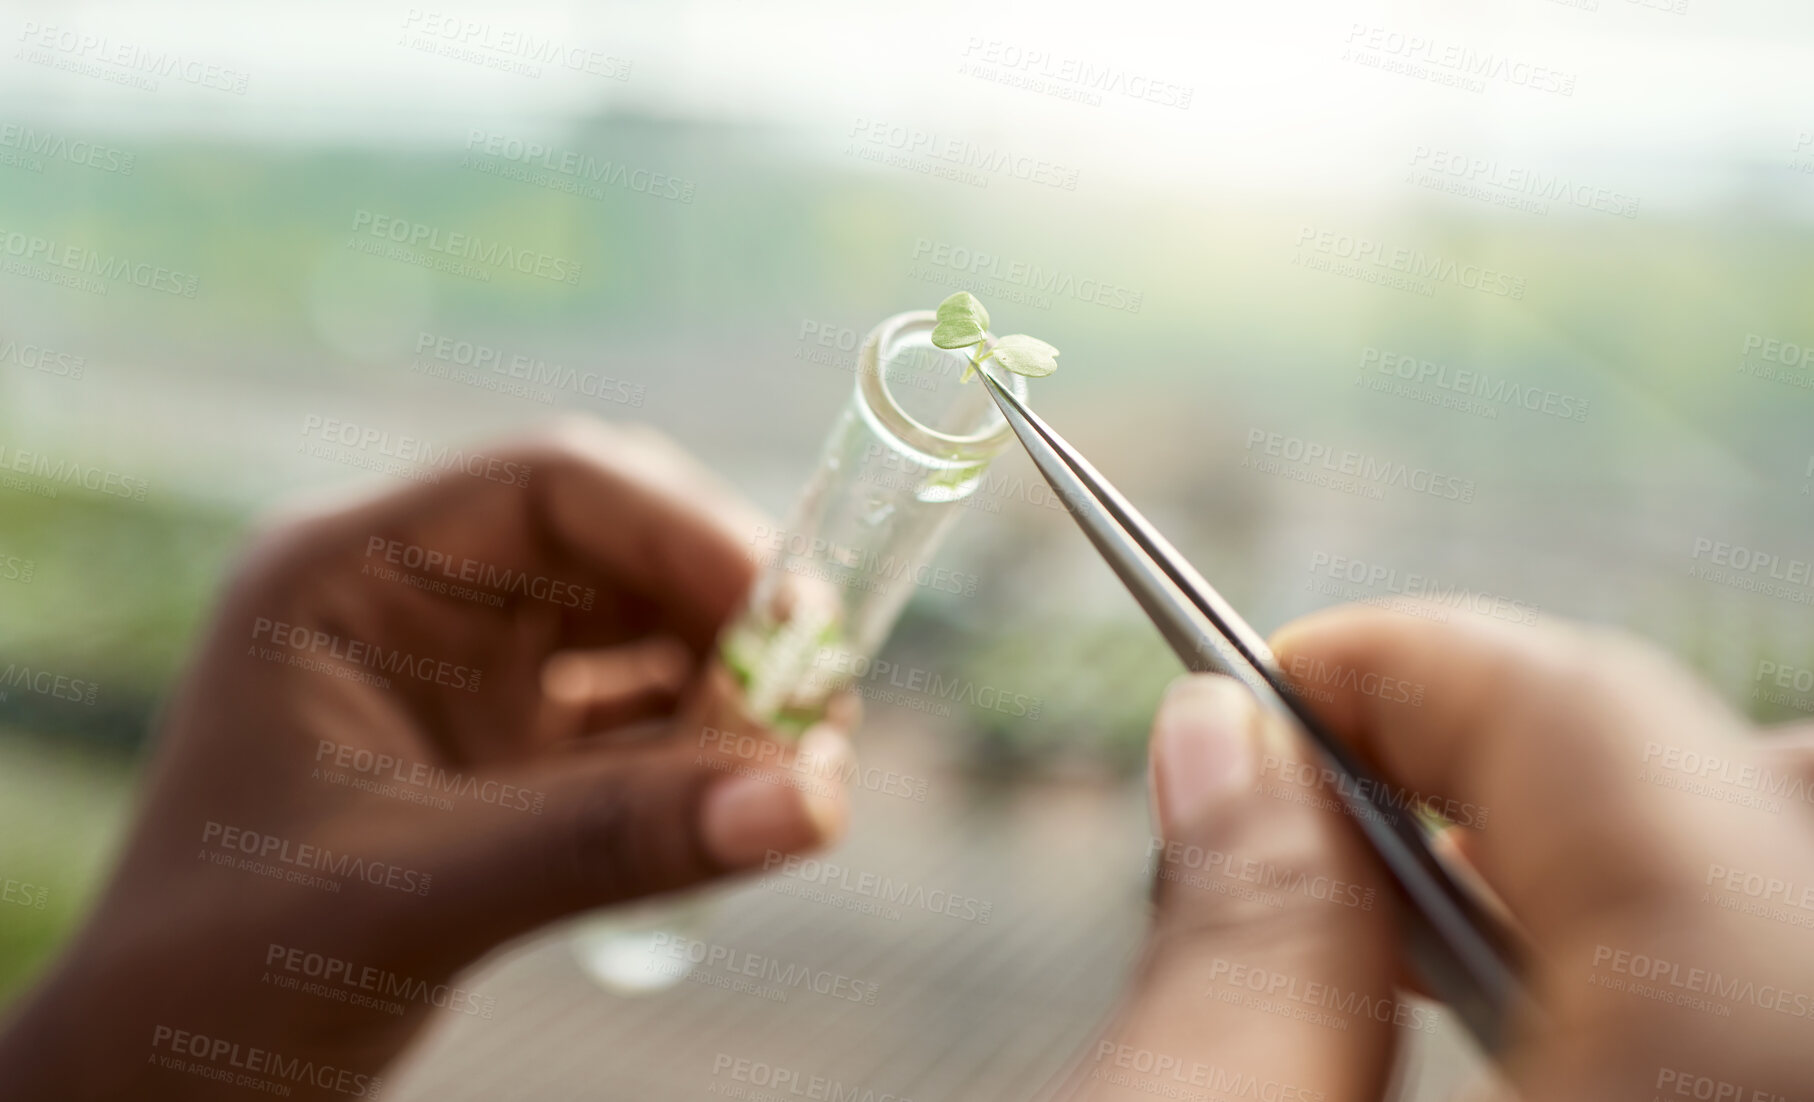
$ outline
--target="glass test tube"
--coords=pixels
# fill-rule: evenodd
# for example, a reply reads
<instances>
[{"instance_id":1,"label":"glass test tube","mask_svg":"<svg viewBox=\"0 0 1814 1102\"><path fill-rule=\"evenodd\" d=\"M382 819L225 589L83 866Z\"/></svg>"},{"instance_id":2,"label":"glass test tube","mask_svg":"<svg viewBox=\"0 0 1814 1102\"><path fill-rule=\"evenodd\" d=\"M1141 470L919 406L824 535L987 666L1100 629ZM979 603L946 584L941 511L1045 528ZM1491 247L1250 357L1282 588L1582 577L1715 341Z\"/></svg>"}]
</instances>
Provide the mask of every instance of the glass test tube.
<instances>
[{"instance_id":1,"label":"glass test tube","mask_svg":"<svg viewBox=\"0 0 1814 1102\"><path fill-rule=\"evenodd\" d=\"M859 350L853 396L832 427L819 459L783 527L757 536L764 565L745 605L719 638L719 658L742 689L745 714L781 733L798 735L823 715L828 700L850 680L850 672L879 650L916 587L963 592L962 579L930 566L931 557L981 480L985 468L1014 438L981 381L960 382L970 356L931 345L935 313L920 310L888 317L873 329ZM573 949L588 975L615 992L632 993L666 988L686 975L685 960L654 958L658 935L699 927L710 914L698 893L688 898L614 908L578 920ZM1002 371L998 376L1019 397L1026 398L1026 378Z\"/></svg>"}]
</instances>

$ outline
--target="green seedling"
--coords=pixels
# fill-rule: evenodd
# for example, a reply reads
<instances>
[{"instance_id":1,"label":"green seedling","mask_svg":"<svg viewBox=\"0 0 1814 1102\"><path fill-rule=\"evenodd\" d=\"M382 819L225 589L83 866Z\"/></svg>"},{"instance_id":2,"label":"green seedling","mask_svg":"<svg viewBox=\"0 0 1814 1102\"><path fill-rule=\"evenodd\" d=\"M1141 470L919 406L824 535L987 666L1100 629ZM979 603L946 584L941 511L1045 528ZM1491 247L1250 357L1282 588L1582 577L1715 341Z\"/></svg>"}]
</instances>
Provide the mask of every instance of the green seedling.
<instances>
[{"instance_id":1,"label":"green seedling","mask_svg":"<svg viewBox=\"0 0 1814 1102\"><path fill-rule=\"evenodd\" d=\"M1056 371L1059 350L1048 343L1025 334L1016 334L998 338L991 344L984 343L990 317L980 302L969 292L960 291L946 298L936 309L937 322L930 341L936 346L948 350L974 348L960 382L967 381L991 358L1007 370L1027 377L1044 377Z\"/></svg>"}]
</instances>

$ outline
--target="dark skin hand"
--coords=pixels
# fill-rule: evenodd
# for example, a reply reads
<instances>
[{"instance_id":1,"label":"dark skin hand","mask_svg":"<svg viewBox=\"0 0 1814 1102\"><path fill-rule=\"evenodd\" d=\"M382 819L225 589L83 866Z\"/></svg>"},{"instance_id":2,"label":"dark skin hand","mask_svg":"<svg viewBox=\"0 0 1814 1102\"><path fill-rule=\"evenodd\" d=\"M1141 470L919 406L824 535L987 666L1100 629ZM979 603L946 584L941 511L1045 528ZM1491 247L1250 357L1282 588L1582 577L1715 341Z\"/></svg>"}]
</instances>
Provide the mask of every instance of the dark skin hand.
<instances>
[{"instance_id":1,"label":"dark skin hand","mask_svg":"<svg viewBox=\"0 0 1814 1102\"><path fill-rule=\"evenodd\" d=\"M383 1069L428 1022L436 998L470 1014L481 1005L453 976L502 942L590 908L687 887L761 862L767 852L816 849L842 831L846 804L834 777L849 748L838 726L820 724L796 746L780 743L737 716L722 672L703 662L721 625L734 613L756 570L743 526L756 518L676 449L650 433L574 423L494 454L501 463L356 505L283 521L257 542L231 584L164 718L128 849L82 933L0 1037L0 1079L14 1098L243 1098L247 1089L166 1067L158 1057L244 1067L253 1049L274 1053L291 1098L369 1097ZM380 971L409 984L401 1016L284 987L309 978L309 953ZM816 762L813 785L775 784L775 766L801 754ZM403 580L410 575L467 591L437 592ZM755 734L757 743L716 739L724 729ZM283 1075L291 1060L314 1062L313 1073Z\"/></svg>"},{"instance_id":2,"label":"dark skin hand","mask_svg":"<svg viewBox=\"0 0 1814 1102\"><path fill-rule=\"evenodd\" d=\"M1660 1102L1673 1098L1773 1102L1814 1098L1807 1037L1814 1015L1814 739L1804 727L1761 737L1685 670L1629 637L1565 624L1514 625L1432 608L1427 619L1364 606L1322 611L1281 630L1271 645L1333 731L1366 756L1389 785L1458 822L1440 840L1494 891L1531 944L1527 981L1540 1014L1514 1019L1498 1082L1481 1082L1464 1098L1573 1102ZM1394 1050L1405 1038L1429 1033L1449 1010L1405 1003L1394 897L1308 745L1229 678L1199 674L1174 684L1154 724L1152 783L1159 832L1171 845L1158 858L1159 902L1147 955L1124 1012L1079 1065L1069 1096L1094 1102L1150 1102L1155 1096L1219 1098L1217 1084L1293 1102L1370 1102L1389 1097Z\"/></svg>"}]
</instances>

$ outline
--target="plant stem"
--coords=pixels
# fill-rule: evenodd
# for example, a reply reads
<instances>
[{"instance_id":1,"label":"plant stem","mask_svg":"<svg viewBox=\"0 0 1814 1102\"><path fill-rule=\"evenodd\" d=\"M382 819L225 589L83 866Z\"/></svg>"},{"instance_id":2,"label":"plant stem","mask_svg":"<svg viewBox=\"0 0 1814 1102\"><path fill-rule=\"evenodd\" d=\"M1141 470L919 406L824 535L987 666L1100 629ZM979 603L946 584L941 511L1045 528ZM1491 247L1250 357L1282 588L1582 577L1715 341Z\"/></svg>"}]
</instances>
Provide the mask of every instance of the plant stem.
<instances>
[{"instance_id":1,"label":"plant stem","mask_svg":"<svg viewBox=\"0 0 1814 1102\"><path fill-rule=\"evenodd\" d=\"M960 383L968 382L973 375L980 370L982 363L988 359L993 353L993 348L983 351L984 345L980 342L974 347L983 353L980 356L973 352L965 371L960 379Z\"/></svg>"}]
</instances>

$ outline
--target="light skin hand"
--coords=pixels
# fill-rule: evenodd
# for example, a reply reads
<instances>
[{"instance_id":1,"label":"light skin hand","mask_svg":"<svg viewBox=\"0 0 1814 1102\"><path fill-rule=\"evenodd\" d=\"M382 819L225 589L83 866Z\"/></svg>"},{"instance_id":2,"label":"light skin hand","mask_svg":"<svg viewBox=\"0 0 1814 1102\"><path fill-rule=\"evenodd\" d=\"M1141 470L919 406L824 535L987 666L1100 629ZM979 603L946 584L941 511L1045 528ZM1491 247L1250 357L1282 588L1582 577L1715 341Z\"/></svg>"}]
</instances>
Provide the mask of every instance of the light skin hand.
<instances>
[{"instance_id":1,"label":"light skin hand","mask_svg":"<svg viewBox=\"0 0 1814 1102\"><path fill-rule=\"evenodd\" d=\"M431 997L392 996L401 1016L297 991L307 953L404 980L414 992L460 989L455 974L504 941L589 908L678 889L832 841L843 829L846 801L837 777L849 745L831 723L809 731L796 750L742 720L704 657L751 582L750 512L676 449L652 434L575 422L493 455L528 468L527 485L469 475L282 522L254 545L164 717L130 842L104 895L73 945L0 1035L0 1081L24 1098L241 1098L247 1090L159 1066L182 1032L375 1077L435 1012ZM352 1098L351 1079L291 1081L291 1098ZM774 783L797 753L815 759L812 784ZM459 594L408 583L405 575L469 589ZM337 890L288 878L292 873L324 876Z\"/></svg>"},{"instance_id":2,"label":"light skin hand","mask_svg":"<svg viewBox=\"0 0 1814 1102\"><path fill-rule=\"evenodd\" d=\"M1713 795L1680 789L1704 759L1721 759L1720 777L1814 778L1814 737L1805 731L1761 738L1685 671L1625 637L1584 629L1471 622L1441 624L1365 607L1319 614L1285 628L1272 644L1319 714L1394 786L1462 809L1474 826L1445 833L1514 915L1535 950L1529 979L1544 1020L1515 1022L1502 1090L1547 1102L1598 1102L1683 1097L1726 1083L1736 1098L1811 1098L1807 1030L1814 1017L1814 938L1793 893L1814 884L1814 806L1790 793L1761 809L1746 783L1713 784ZM1175 685L1155 721L1153 786L1161 834L1175 845L1157 860L1159 901L1150 951L1125 1008L1072 1080L1073 1093L1094 1099L1152 1099L1155 1086L1202 1090L1246 1076L1321 1102L1380 1099L1399 1031L1427 1026L1423 1008L1403 1006L1391 893L1348 819L1316 804L1337 792L1291 764L1317 762L1230 680L1200 675ZM1732 908L1764 881L1788 885L1768 917ZM1335 883L1377 891L1370 909L1334 892Z\"/></svg>"}]
</instances>

